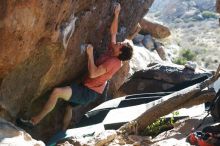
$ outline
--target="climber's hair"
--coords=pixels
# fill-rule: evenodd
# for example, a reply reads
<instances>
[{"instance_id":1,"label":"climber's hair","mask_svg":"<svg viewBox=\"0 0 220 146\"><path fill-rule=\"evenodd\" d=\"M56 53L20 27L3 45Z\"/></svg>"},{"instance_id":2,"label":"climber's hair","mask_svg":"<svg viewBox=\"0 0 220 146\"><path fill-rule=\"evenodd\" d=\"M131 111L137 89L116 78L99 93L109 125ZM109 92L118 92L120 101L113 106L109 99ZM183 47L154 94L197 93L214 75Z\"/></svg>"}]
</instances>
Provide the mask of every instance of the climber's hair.
<instances>
[{"instance_id":1,"label":"climber's hair","mask_svg":"<svg viewBox=\"0 0 220 146\"><path fill-rule=\"evenodd\" d=\"M125 45L124 43L121 49L121 52L118 57L120 59L118 60L125 61L130 60L132 58L133 54L133 48L129 43L125 43Z\"/></svg>"}]
</instances>

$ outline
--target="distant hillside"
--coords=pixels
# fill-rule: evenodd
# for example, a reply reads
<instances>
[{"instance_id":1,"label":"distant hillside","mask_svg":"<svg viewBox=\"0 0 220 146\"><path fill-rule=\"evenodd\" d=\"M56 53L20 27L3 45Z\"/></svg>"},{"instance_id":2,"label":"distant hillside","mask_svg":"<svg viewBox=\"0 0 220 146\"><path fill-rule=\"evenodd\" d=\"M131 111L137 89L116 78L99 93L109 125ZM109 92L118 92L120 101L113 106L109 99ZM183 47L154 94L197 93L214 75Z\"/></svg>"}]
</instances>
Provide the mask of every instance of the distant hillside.
<instances>
[{"instance_id":1,"label":"distant hillside","mask_svg":"<svg viewBox=\"0 0 220 146\"><path fill-rule=\"evenodd\" d=\"M216 1L214 0L155 0L155 1L149 12L146 17L152 21L156 21L165 25L169 27L172 33L171 37L167 38L168 39L161 40L165 45L168 52L172 52L169 54L175 54L171 57L175 60L180 57L180 50L190 50L191 53L194 54L193 61L197 62L200 66L210 69L215 69L219 63L220 53L220 47L219 49L220 41L220 29L218 20L219 16L215 11L215 5Z\"/></svg>"},{"instance_id":2,"label":"distant hillside","mask_svg":"<svg viewBox=\"0 0 220 146\"><path fill-rule=\"evenodd\" d=\"M150 9L150 13L154 13L161 19L166 22L169 22L174 20L177 18L186 18L192 15L196 16L199 15L205 11L215 11L215 5L216 1L214 0L156 0Z\"/></svg>"}]
</instances>

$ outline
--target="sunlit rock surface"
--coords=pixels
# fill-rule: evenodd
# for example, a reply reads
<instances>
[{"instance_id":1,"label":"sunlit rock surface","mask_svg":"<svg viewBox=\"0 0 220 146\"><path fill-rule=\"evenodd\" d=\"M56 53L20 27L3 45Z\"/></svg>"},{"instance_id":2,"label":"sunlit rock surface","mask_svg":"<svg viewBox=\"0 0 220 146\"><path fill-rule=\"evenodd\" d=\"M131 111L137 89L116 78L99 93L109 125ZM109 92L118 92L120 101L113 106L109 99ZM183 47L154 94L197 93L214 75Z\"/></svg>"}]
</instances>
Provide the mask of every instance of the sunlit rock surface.
<instances>
[{"instance_id":1,"label":"sunlit rock surface","mask_svg":"<svg viewBox=\"0 0 220 146\"><path fill-rule=\"evenodd\" d=\"M73 136L63 140L60 140L57 144L57 145L61 144L60 145L68 144L69 143L70 144L82 146L84 145L93 146L101 146L106 145L112 141L114 140L117 135L116 131L114 130L107 130L102 132L96 133L92 136L82 137L75 137Z\"/></svg>"},{"instance_id":2,"label":"sunlit rock surface","mask_svg":"<svg viewBox=\"0 0 220 146\"><path fill-rule=\"evenodd\" d=\"M158 38L160 39L165 38L171 35L171 33L168 27L162 25L157 23L151 22L145 19L142 19L140 22L140 24L142 28L141 32L145 34L147 34L147 33L152 35L153 37Z\"/></svg>"},{"instance_id":3,"label":"sunlit rock surface","mask_svg":"<svg viewBox=\"0 0 220 146\"><path fill-rule=\"evenodd\" d=\"M45 146L45 145L42 141L38 141L34 139L27 133L23 130L17 127L11 123L1 118L0 119L0 145L3 146L11 146L9 145L18 146Z\"/></svg>"}]
</instances>

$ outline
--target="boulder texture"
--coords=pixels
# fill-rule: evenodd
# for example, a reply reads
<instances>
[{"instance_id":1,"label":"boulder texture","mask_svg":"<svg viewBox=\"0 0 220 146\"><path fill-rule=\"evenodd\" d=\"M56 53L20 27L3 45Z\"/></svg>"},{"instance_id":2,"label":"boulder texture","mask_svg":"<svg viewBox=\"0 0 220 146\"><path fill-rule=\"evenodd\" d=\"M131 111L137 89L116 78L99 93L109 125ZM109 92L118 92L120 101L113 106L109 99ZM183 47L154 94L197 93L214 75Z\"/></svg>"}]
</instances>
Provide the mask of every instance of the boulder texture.
<instances>
[{"instance_id":1,"label":"boulder texture","mask_svg":"<svg viewBox=\"0 0 220 146\"><path fill-rule=\"evenodd\" d=\"M216 0L216 10L219 14L220 12L220 0Z\"/></svg>"},{"instance_id":2,"label":"boulder texture","mask_svg":"<svg viewBox=\"0 0 220 146\"><path fill-rule=\"evenodd\" d=\"M183 88L189 86L190 82L197 79L210 76L211 74L207 72L201 71L203 70L197 69L195 72L190 69L184 68L183 66L179 66L172 64L157 64L145 70L141 70L134 73L132 77L121 86L118 92L118 96L122 96L136 93L153 92L173 91L180 90L180 88Z\"/></svg>"},{"instance_id":3,"label":"boulder texture","mask_svg":"<svg viewBox=\"0 0 220 146\"><path fill-rule=\"evenodd\" d=\"M114 0L68 0L64 1L60 0L44 1L46 0L28 1L12 1L2 0L0 3L0 77L0 115L4 118L12 121L19 116L29 116L40 110L47 99L52 88L58 86L65 85L75 79L81 78L86 69L86 57L85 52L81 49L83 44L90 42L94 45L96 54L98 54L104 51L109 39L109 27L112 20L113 6ZM120 42L130 35L141 19L146 13L154 0L119 0L122 8L120 16L118 39ZM59 129L62 122L64 104L60 103L52 113L34 130L29 132L38 138L50 137L52 133Z\"/></svg>"},{"instance_id":4,"label":"boulder texture","mask_svg":"<svg viewBox=\"0 0 220 146\"><path fill-rule=\"evenodd\" d=\"M84 137L86 136L82 136L74 137L74 136L58 141L56 145L60 146L65 145L72 145L76 146L74 145L81 146L100 146L109 145L109 143L113 141L116 138L117 134L115 130L105 130L107 131L97 132L90 136Z\"/></svg>"},{"instance_id":5,"label":"boulder texture","mask_svg":"<svg viewBox=\"0 0 220 146\"><path fill-rule=\"evenodd\" d=\"M7 146L11 145L16 146L22 145L23 146L45 146L45 145L42 141L38 141L34 139L27 133L23 130L17 127L11 123L1 118L0 119L0 145L3 146Z\"/></svg>"},{"instance_id":6,"label":"boulder texture","mask_svg":"<svg viewBox=\"0 0 220 146\"><path fill-rule=\"evenodd\" d=\"M145 35L143 41L142 39L142 43L146 49L153 51L155 47L154 43L155 45L155 42L150 34L146 34L148 35Z\"/></svg>"},{"instance_id":7,"label":"boulder texture","mask_svg":"<svg viewBox=\"0 0 220 146\"><path fill-rule=\"evenodd\" d=\"M153 37L161 39L161 38L165 38L171 35L171 33L168 27L164 26L160 24L151 22L143 18L140 22L140 24L142 28L141 33L144 34L151 34Z\"/></svg>"}]
</instances>

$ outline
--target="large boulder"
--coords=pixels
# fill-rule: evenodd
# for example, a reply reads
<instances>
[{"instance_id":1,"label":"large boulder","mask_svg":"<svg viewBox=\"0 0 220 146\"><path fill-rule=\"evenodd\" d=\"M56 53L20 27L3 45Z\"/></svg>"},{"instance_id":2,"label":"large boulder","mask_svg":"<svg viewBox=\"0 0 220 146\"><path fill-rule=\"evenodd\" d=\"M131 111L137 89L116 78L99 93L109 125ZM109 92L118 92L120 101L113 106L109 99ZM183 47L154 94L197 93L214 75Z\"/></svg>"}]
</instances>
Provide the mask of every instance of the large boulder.
<instances>
[{"instance_id":1,"label":"large boulder","mask_svg":"<svg viewBox=\"0 0 220 146\"><path fill-rule=\"evenodd\" d=\"M143 41L142 39L142 43L146 49L150 50L154 50L155 46L154 44L155 42L151 36L152 35L147 34L149 35L145 35Z\"/></svg>"},{"instance_id":2,"label":"large boulder","mask_svg":"<svg viewBox=\"0 0 220 146\"><path fill-rule=\"evenodd\" d=\"M78 1L66 0L46 1L42 0L34 1L12 1L2 0L0 3L0 76L0 115L12 121L18 116L25 116L29 117L37 113L45 103L52 88L65 85L75 79L81 78L87 68L86 54L79 48L85 43L90 42L95 46L95 51L99 53L104 51L109 39L109 26L112 20L113 4L114 1L104 0L82 0ZM118 40L122 41L132 33L137 24L146 13L154 0L144 0L140 1L132 0L120 1L122 8L120 16ZM52 113L37 126L35 130L29 132L37 137L49 137L53 133L60 128L62 122L64 105L61 102Z\"/></svg>"},{"instance_id":3,"label":"large boulder","mask_svg":"<svg viewBox=\"0 0 220 146\"><path fill-rule=\"evenodd\" d=\"M144 34L151 34L153 37L158 38L165 38L171 35L171 33L168 27L162 25L157 23L151 22L143 18L140 22L140 24L142 28L141 33Z\"/></svg>"},{"instance_id":4,"label":"large boulder","mask_svg":"<svg viewBox=\"0 0 220 146\"><path fill-rule=\"evenodd\" d=\"M9 145L18 146L45 146L45 145L42 141L38 141L34 139L27 133L23 130L17 127L11 123L1 118L0 119L0 145L3 146L11 146Z\"/></svg>"},{"instance_id":5,"label":"large boulder","mask_svg":"<svg viewBox=\"0 0 220 146\"><path fill-rule=\"evenodd\" d=\"M120 88L118 92L118 96L122 96L131 94L144 93L148 93L170 91L176 91L184 88L197 82L201 79L201 81L200 82L205 79L209 76L211 75L211 73L198 69L194 71L190 69L186 68L182 66L171 64L166 64L157 64L148 68L148 69L135 72Z\"/></svg>"},{"instance_id":6,"label":"large boulder","mask_svg":"<svg viewBox=\"0 0 220 146\"><path fill-rule=\"evenodd\" d=\"M137 34L132 41L133 41L133 43L137 45L141 45L142 43L143 38L144 40L144 35L138 34Z\"/></svg>"},{"instance_id":7,"label":"large boulder","mask_svg":"<svg viewBox=\"0 0 220 146\"><path fill-rule=\"evenodd\" d=\"M155 42L155 49L162 60L167 61L169 61L169 59L166 52L165 53L165 48L163 44L159 42Z\"/></svg>"}]
</instances>

